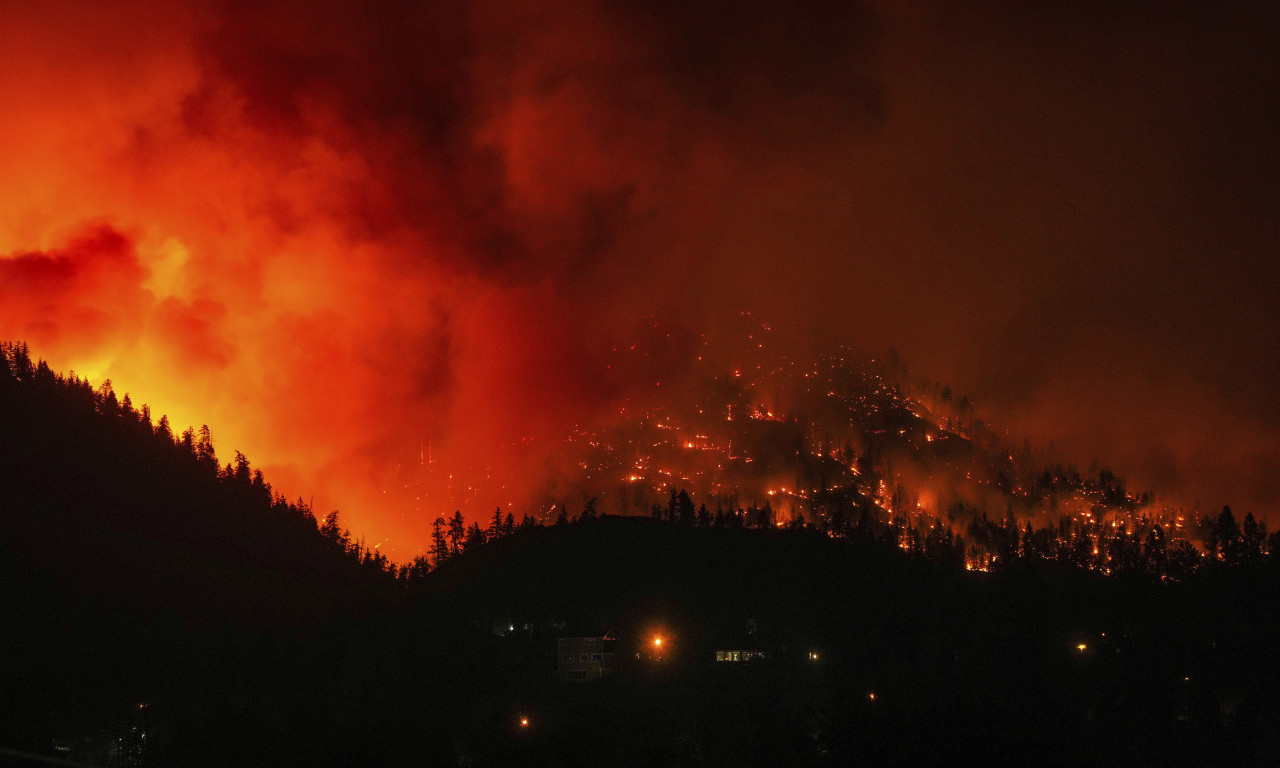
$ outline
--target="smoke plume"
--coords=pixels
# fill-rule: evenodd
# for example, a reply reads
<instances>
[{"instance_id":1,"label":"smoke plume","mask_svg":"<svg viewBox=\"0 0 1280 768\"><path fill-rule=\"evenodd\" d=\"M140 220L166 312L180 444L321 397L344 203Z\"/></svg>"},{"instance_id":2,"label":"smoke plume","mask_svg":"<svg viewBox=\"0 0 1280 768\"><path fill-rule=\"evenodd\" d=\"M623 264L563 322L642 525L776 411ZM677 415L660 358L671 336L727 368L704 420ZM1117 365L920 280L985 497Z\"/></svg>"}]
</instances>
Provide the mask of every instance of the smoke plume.
<instances>
[{"instance_id":1,"label":"smoke plume","mask_svg":"<svg viewBox=\"0 0 1280 768\"><path fill-rule=\"evenodd\" d=\"M647 317L674 317L695 329L750 308L788 329L801 351L841 336L875 350L891 345L1029 434L1086 463L1096 456L1165 492L1213 504L1228 500L1264 514L1278 499L1267 479L1280 439L1274 291L1275 280L1275 68L1263 65L1276 14L1239 4L1207 18L1193 3L1149 12L1124 4L1088 15L992 2L952 9L940 4L697 4L619 0L391 2L51 2L0 7L0 337L25 339L55 366L113 382L181 426L208 423L222 452L241 449L287 494L342 508L349 527L403 559L419 550L431 518L450 511L412 491L413 471L438 457L481 470L501 503L514 503L542 469L539 448L573 425L595 422L645 382L607 369L604 354L643 330ZM682 360L673 358L659 376L679 377Z\"/></svg>"}]
</instances>

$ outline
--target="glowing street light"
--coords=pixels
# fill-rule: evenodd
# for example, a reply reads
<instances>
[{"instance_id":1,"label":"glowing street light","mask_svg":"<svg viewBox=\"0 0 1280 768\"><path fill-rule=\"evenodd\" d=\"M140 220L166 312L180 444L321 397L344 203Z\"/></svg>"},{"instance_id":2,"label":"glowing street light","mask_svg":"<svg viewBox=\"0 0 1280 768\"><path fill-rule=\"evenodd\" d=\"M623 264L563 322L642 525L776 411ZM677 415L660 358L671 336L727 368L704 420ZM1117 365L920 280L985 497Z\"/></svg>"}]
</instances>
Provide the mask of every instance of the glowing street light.
<instances>
[{"instance_id":1,"label":"glowing street light","mask_svg":"<svg viewBox=\"0 0 1280 768\"><path fill-rule=\"evenodd\" d=\"M670 644L670 638L663 635L655 633L649 639L645 645L637 651L637 658L640 658L642 651L648 657L651 662L661 662L667 654Z\"/></svg>"}]
</instances>

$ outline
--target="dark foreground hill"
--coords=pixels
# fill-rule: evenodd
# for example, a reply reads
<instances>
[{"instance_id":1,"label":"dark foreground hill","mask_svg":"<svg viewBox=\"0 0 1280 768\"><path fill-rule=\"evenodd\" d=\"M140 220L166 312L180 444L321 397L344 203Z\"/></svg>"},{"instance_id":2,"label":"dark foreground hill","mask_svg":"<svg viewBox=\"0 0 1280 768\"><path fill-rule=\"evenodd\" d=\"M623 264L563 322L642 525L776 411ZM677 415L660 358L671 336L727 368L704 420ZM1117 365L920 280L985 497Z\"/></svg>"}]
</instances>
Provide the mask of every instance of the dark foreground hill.
<instances>
[{"instance_id":1,"label":"dark foreground hill","mask_svg":"<svg viewBox=\"0 0 1280 768\"><path fill-rule=\"evenodd\" d=\"M219 468L206 435L175 435L108 391L60 377L8 348L0 381L0 749L100 765L584 765L1115 764L1226 765L1273 764L1280 753L1280 620L1274 563L1204 570L1176 585L1136 573L1118 577L1026 560L998 574L974 574L858 536L833 538L814 530L703 528L644 519L608 517L549 527L529 527L452 557L435 571L396 571L296 505L279 500L242 459ZM615 656L612 675L587 684L559 682L557 638L606 634ZM725 651L758 654L750 662L716 661Z\"/></svg>"},{"instance_id":2,"label":"dark foreground hill","mask_svg":"<svg viewBox=\"0 0 1280 768\"><path fill-rule=\"evenodd\" d=\"M675 764L843 764L860 759L893 763L1148 764L1265 763L1280 750L1276 642L1280 628L1275 578L1254 572L1215 571L1175 587L1144 578L1107 578L1092 572L1025 565L998 575L959 573L865 540L835 541L814 532L691 529L635 518L608 519L527 531L442 567L429 582L442 604L473 612L485 626L527 628L494 642L513 647L536 640L548 618L565 622L569 634L615 630L623 657L617 677L590 691L551 689L546 700L555 717L557 749L587 762L592 752L632 738L656 748L658 733L670 737L663 758ZM766 659L748 665L716 662L716 650L741 647L765 651ZM652 636L665 637L672 650L656 663L648 650ZM567 695L590 708L564 710Z\"/></svg>"}]
</instances>

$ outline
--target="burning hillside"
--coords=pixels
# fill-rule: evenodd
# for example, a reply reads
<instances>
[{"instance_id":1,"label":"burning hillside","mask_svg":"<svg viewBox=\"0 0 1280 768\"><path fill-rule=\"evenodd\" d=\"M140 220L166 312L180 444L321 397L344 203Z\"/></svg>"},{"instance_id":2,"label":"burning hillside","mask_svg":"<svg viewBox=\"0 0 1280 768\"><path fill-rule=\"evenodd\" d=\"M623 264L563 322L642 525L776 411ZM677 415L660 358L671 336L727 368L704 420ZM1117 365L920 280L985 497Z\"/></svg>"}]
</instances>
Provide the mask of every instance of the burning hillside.
<instances>
[{"instance_id":1,"label":"burning hillside","mask_svg":"<svg viewBox=\"0 0 1280 768\"><path fill-rule=\"evenodd\" d=\"M892 352L883 359L866 357L847 347L809 357L793 355L769 325L744 314L733 327L703 334L688 334L679 324L653 320L634 344L611 349L607 365L610 372L639 381L654 371L687 370L682 380L654 379L617 403L612 418L576 427L554 446L537 446L546 455L545 482L532 499L497 501L550 522L560 514L593 513L675 515L681 490L704 517L736 515L777 525L809 525L835 532L860 524L894 529L907 547L909 532L948 528L982 538L981 528L994 525L1057 531L1109 529L1144 538L1159 524L1162 537L1185 541L1196 516L1128 490L1122 480L1106 468L1066 466L983 422L973 402L916 373ZM447 514L454 506L481 515L480 505L506 492L500 470L450 466L424 451L418 466L403 470L402 492L411 493L425 514ZM981 546L970 553L974 568L989 565ZM690 355L689 366L672 366L672 356Z\"/></svg>"}]
</instances>

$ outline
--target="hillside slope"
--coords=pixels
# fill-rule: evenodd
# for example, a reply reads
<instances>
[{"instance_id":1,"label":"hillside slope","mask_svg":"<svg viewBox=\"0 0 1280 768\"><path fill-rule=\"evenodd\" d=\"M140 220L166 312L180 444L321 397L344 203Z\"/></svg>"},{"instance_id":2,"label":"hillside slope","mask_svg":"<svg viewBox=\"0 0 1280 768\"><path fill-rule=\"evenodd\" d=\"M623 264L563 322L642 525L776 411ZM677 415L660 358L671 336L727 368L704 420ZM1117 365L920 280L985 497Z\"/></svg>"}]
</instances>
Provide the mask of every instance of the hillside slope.
<instances>
[{"instance_id":1,"label":"hillside slope","mask_svg":"<svg viewBox=\"0 0 1280 768\"><path fill-rule=\"evenodd\" d=\"M990 574L968 572L953 558L911 554L871 531L749 524L733 516L709 526L684 513L669 519L607 516L547 527L532 525L454 553L438 567L396 570L351 542L332 517L319 526L304 507L279 500L241 457L218 468L207 435L177 436L104 388L56 375L15 347L6 347L0 376L0 610L0 681L8 716L0 721L0 747L101 765L820 765L964 762L1256 764L1280 753L1280 622L1275 559L1205 567L1175 584L1136 570L1111 576L1029 554ZM593 685L558 683L556 638L606 632L617 638L616 675ZM737 665L715 661L717 649L762 651L764 659ZM660 660L650 649L653 637L665 639Z\"/></svg>"}]
</instances>

